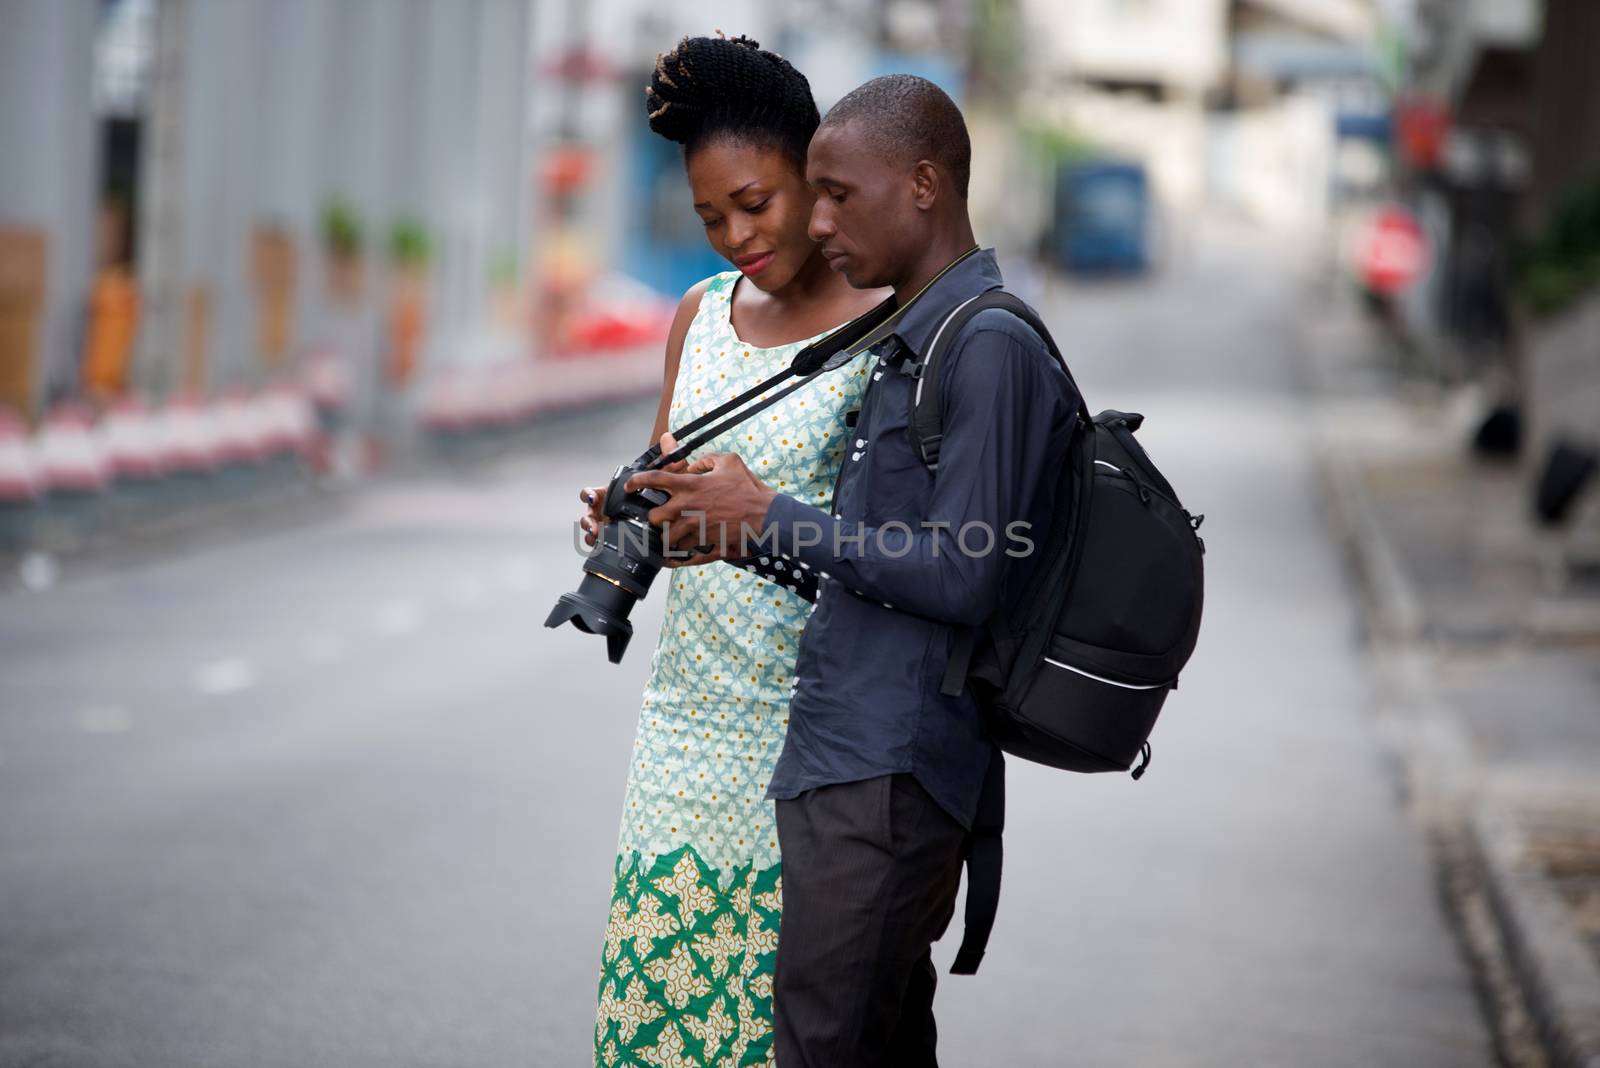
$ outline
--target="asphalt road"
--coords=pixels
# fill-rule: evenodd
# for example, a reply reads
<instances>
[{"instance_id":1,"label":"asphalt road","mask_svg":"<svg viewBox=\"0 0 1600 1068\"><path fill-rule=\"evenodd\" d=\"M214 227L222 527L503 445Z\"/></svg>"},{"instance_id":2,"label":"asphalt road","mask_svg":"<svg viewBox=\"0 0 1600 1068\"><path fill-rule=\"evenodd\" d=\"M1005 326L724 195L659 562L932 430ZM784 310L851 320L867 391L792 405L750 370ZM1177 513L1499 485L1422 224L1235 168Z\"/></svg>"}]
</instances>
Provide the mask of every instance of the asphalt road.
<instances>
[{"instance_id":1,"label":"asphalt road","mask_svg":"<svg viewBox=\"0 0 1600 1068\"><path fill-rule=\"evenodd\" d=\"M576 489L640 448L649 408L636 405L551 424L514 460L382 484L328 520L227 533L153 561L68 570L55 589L0 597L0 1066L203 1068L258 1066L561 1066L586 1064L622 785L660 598L636 613L640 635L622 667L608 666L597 638L540 627L550 603L578 577L570 530ZM1144 440L1193 510L1207 513L1208 611L1200 649L1157 730L1147 778L1074 777L1013 763L1003 909L980 976L944 979L938 1000L946 1065L1459 1066L1494 1062L1466 967L1444 920L1421 839L1404 820L1372 723L1350 596L1320 512L1292 348L1301 292L1292 256L1239 234L1211 234L1150 281L1055 290L1043 301L1093 406L1145 412Z\"/></svg>"}]
</instances>

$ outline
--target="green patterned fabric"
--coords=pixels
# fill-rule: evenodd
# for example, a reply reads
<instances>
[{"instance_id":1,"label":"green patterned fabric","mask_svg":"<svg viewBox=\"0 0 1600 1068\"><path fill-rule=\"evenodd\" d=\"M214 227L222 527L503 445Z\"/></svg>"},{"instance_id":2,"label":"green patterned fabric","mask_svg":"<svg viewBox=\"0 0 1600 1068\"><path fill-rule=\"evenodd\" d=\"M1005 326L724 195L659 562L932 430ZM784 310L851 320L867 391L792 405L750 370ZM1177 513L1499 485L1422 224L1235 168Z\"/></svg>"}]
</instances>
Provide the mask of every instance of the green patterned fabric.
<instances>
[{"instance_id":1,"label":"green patterned fabric","mask_svg":"<svg viewBox=\"0 0 1600 1068\"><path fill-rule=\"evenodd\" d=\"M735 871L726 883L686 846L645 866L637 854L619 865L603 955L596 1060L607 1065L764 1065L771 1062L771 993L781 902L779 867L757 871L751 864Z\"/></svg>"},{"instance_id":2,"label":"green patterned fabric","mask_svg":"<svg viewBox=\"0 0 1600 1068\"><path fill-rule=\"evenodd\" d=\"M669 572L665 618L646 689L625 794L611 914L607 926L595 1037L596 1065L738 1065L770 1063L771 976L779 910L780 863L772 805L763 795L785 735L798 641L812 606L780 584L724 563ZM704 451L736 451L764 482L805 502L827 507L849 434L844 415L859 406L871 357L864 354L707 445ZM669 420L677 426L787 366L804 341L767 350L742 343L730 324L731 294L740 274L730 271L713 278L685 337Z\"/></svg>"}]
</instances>

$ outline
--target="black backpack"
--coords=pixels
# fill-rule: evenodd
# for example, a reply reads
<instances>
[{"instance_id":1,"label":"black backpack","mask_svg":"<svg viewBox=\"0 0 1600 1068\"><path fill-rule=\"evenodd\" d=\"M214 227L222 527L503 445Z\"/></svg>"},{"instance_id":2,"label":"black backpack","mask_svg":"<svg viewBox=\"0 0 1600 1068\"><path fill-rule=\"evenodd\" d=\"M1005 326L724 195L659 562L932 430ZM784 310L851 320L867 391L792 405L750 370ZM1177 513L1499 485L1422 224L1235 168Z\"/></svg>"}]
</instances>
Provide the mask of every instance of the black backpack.
<instances>
[{"instance_id":1,"label":"black backpack","mask_svg":"<svg viewBox=\"0 0 1600 1068\"><path fill-rule=\"evenodd\" d=\"M957 633L941 690L954 697L970 682L992 739L1002 751L1037 763L1080 772L1127 771L1140 778L1151 759L1148 738L1164 702L1196 645L1203 606L1203 542L1197 533L1204 516L1191 515L1134 437L1144 417L1110 410L1091 416L1058 348L1033 309L1009 293L994 289L962 304L944 321L923 361L909 419L910 442L930 469L937 469L941 431L939 373L944 357L967 321L984 310L1000 309L1020 318L1045 342L1080 398L1075 428L1063 458L1050 530L1040 544L1039 568L1020 604L978 629ZM975 972L998 903L1004 779L995 768L984 788L969 858L967 933L953 971Z\"/></svg>"}]
</instances>

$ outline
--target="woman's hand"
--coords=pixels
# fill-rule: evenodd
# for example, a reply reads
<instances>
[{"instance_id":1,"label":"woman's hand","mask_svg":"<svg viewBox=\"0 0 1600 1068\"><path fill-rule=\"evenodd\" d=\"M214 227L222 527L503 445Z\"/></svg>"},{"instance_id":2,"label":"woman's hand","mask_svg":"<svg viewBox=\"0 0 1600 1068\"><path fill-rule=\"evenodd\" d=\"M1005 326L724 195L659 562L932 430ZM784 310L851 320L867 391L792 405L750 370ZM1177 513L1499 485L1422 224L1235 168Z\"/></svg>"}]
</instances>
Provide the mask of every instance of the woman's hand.
<instances>
[{"instance_id":1,"label":"woman's hand","mask_svg":"<svg viewBox=\"0 0 1600 1068\"><path fill-rule=\"evenodd\" d=\"M586 546L593 547L598 537L599 528L603 520L603 510L607 490L603 487L585 487L579 494L579 500L587 505L587 510L580 518L580 526L583 532L583 539Z\"/></svg>"}]
</instances>

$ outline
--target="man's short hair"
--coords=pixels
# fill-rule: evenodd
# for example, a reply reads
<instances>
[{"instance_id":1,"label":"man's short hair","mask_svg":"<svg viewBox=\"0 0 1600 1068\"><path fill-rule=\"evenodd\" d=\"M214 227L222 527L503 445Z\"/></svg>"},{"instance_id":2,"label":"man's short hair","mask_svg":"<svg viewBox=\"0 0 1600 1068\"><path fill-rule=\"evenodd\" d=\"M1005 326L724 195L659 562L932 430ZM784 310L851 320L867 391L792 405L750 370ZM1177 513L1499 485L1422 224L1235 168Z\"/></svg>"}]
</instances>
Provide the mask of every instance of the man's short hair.
<instances>
[{"instance_id":1,"label":"man's short hair","mask_svg":"<svg viewBox=\"0 0 1600 1068\"><path fill-rule=\"evenodd\" d=\"M948 172L959 197L967 198L971 163L971 147L967 128L959 108L943 90L924 78L902 73L872 79L844 96L822 119L822 128L854 122L878 151L909 163L926 158Z\"/></svg>"}]
</instances>

